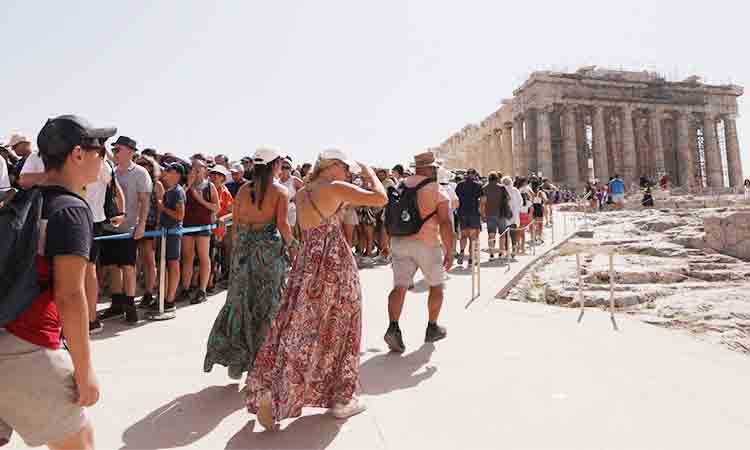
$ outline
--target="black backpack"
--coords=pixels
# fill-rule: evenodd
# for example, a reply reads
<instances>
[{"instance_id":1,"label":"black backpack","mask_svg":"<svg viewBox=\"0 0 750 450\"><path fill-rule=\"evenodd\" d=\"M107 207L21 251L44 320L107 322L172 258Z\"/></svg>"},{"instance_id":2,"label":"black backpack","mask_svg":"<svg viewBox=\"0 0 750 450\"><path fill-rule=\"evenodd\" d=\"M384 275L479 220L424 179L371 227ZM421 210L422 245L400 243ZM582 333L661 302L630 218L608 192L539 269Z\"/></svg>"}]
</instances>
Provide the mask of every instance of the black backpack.
<instances>
[{"instance_id":1,"label":"black backpack","mask_svg":"<svg viewBox=\"0 0 750 450\"><path fill-rule=\"evenodd\" d=\"M19 191L9 204L0 209L0 277L0 327L3 327L18 317L30 306L46 287L39 285L37 278L37 251L40 235L43 204L43 190L39 188L33 188L25 191Z\"/></svg>"},{"instance_id":2,"label":"black backpack","mask_svg":"<svg viewBox=\"0 0 750 450\"><path fill-rule=\"evenodd\" d=\"M425 179L414 187L409 188L402 183L395 189L389 189L389 200L385 210L385 218L386 228L389 235L399 237L414 235L418 233L422 227L424 223L434 216L438 211L434 211L425 218L421 218L417 200L417 194L420 189L435 181L431 179Z\"/></svg>"}]
</instances>

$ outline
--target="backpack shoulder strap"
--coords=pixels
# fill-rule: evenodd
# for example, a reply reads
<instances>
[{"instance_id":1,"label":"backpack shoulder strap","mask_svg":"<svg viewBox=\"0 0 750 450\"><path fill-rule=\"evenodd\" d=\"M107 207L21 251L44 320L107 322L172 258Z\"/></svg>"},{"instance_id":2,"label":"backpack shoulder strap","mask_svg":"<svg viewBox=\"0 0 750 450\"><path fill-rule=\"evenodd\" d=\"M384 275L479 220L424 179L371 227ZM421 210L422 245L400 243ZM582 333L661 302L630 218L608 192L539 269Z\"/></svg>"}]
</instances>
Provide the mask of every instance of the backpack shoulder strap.
<instances>
[{"instance_id":1,"label":"backpack shoulder strap","mask_svg":"<svg viewBox=\"0 0 750 450\"><path fill-rule=\"evenodd\" d=\"M424 187L431 183L435 182L434 181L433 179L428 178L418 183L414 188L414 189L419 190Z\"/></svg>"}]
</instances>

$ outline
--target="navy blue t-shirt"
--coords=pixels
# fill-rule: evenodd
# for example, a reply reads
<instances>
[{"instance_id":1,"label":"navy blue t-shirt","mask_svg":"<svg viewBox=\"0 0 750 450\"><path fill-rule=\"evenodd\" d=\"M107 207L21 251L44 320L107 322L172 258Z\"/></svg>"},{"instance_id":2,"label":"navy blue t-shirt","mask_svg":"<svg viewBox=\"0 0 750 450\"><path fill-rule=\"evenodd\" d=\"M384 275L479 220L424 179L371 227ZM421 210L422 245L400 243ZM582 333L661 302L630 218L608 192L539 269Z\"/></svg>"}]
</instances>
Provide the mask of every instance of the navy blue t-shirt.
<instances>
[{"instance_id":1,"label":"navy blue t-shirt","mask_svg":"<svg viewBox=\"0 0 750 450\"><path fill-rule=\"evenodd\" d=\"M478 182L472 179L466 179L458 184L455 190L456 194L459 200L458 216L479 216L480 214L479 208L480 202L480 198L482 194L482 185Z\"/></svg>"}]
</instances>

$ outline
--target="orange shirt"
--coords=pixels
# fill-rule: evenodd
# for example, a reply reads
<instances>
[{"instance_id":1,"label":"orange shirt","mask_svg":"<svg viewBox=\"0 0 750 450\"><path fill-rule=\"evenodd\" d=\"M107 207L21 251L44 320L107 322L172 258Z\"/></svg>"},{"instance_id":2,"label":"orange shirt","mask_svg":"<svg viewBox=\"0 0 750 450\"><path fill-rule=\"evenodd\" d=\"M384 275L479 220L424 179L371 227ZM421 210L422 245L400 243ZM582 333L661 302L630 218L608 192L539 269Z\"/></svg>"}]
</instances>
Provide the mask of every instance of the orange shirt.
<instances>
[{"instance_id":1,"label":"orange shirt","mask_svg":"<svg viewBox=\"0 0 750 450\"><path fill-rule=\"evenodd\" d=\"M233 201L233 197L227 187L222 185L220 192L220 209L218 215L218 219L229 213L229 211ZM223 221L219 220L218 226L213 231L214 235L219 237L223 237L226 231L226 227Z\"/></svg>"}]
</instances>

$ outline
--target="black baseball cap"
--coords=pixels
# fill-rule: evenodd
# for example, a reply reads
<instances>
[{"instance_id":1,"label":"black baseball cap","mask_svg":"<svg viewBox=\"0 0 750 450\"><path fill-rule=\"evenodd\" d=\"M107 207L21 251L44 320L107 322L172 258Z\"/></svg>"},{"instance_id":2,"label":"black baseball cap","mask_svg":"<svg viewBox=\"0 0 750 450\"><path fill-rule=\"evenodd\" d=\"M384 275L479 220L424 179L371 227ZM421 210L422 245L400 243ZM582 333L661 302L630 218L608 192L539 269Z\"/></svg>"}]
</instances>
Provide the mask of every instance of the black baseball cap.
<instances>
[{"instance_id":1,"label":"black baseball cap","mask_svg":"<svg viewBox=\"0 0 750 450\"><path fill-rule=\"evenodd\" d=\"M120 135L118 138L112 145L114 146L118 145L122 145L130 148L134 151L137 152L138 150L136 141L130 138L130 137Z\"/></svg>"},{"instance_id":2,"label":"black baseball cap","mask_svg":"<svg viewBox=\"0 0 750 450\"><path fill-rule=\"evenodd\" d=\"M48 120L40 131L37 137L37 146L41 157L63 155L71 152L73 148L79 145L95 147L104 147L106 140L114 135L117 131L115 127L101 128L95 127L84 118L74 115L62 115Z\"/></svg>"},{"instance_id":3,"label":"black baseball cap","mask_svg":"<svg viewBox=\"0 0 750 450\"><path fill-rule=\"evenodd\" d=\"M185 168L179 163L175 162L167 164L164 168L164 172L168 172L173 170L178 172L183 178L186 174Z\"/></svg>"}]
</instances>

